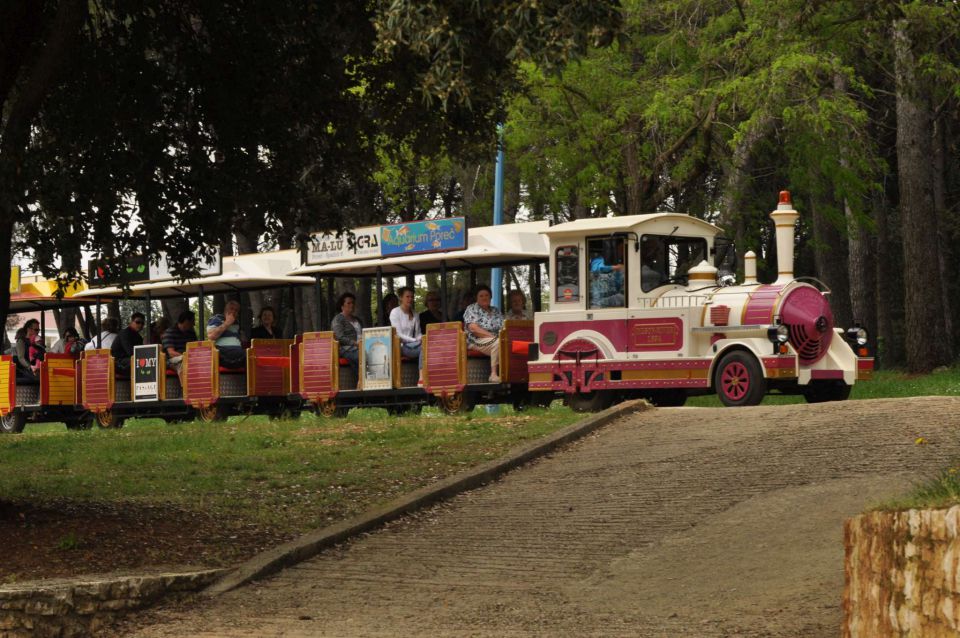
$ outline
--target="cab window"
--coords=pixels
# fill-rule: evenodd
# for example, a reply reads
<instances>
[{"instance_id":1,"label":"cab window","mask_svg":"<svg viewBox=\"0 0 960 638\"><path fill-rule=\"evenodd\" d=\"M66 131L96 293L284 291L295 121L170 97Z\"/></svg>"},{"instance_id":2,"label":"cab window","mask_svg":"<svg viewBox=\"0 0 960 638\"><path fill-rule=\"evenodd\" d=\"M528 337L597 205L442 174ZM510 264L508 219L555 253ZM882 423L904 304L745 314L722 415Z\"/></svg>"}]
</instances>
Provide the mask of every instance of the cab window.
<instances>
[{"instance_id":1,"label":"cab window","mask_svg":"<svg viewBox=\"0 0 960 638\"><path fill-rule=\"evenodd\" d=\"M670 284L687 285L687 271L707 257L707 244L705 239L701 238L678 237L670 235L642 235L640 255L641 263L641 288L643 292L649 292L660 286Z\"/></svg>"},{"instance_id":2,"label":"cab window","mask_svg":"<svg viewBox=\"0 0 960 638\"><path fill-rule=\"evenodd\" d=\"M626 299L626 238L614 236L599 238L591 238L587 239L588 261L589 309L624 307Z\"/></svg>"},{"instance_id":3,"label":"cab window","mask_svg":"<svg viewBox=\"0 0 960 638\"><path fill-rule=\"evenodd\" d=\"M555 256L555 265L556 271L555 276L556 286L555 301L559 303L572 302L580 302L580 275L579 250L577 246L563 246L556 249Z\"/></svg>"}]
</instances>

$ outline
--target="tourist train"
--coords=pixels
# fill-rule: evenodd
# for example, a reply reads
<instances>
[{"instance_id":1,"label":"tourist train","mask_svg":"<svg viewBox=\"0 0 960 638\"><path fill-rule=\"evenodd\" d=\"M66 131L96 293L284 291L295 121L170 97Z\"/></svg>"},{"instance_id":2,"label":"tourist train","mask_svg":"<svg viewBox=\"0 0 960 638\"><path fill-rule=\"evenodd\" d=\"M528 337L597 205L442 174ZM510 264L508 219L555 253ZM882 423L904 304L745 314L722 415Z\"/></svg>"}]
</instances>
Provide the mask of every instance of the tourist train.
<instances>
[{"instance_id":1,"label":"tourist train","mask_svg":"<svg viewBox=\"0 0 960 638\"><path fill-rule=\"evenodd\" d=\"M743 255L743 280L735 282L736 254L717 226L686 214L664 213L577 220L556 225L534 222L468 229L462 217L315 234L304 249L225 257L196 278L182 282L146 263L141 280L117 287L95 271L88 286L57 299L49 285L11 295L11 313L71 305L100 305L114 299L200 298L198 327L203 331L205 295L312 285L332 316L334 277L375 277L381 315L383 278L437 273L440 298L447 301L448 272L469 270L473 282L479 269L528 265L533 319L505 319L496 335L467 337L477 324L449 320L452 307L442 304L443 319L425 327L419 356L409 356L395 327L362 328L355 361L346 357L333 330L299 333L292 339L254 339L243 345L245 362L229 367L221 364L217 343L207 340L188 342L178 372L167 366L164 349L155 343L139 347L122 375L109 349L88 349L79 356L48 354L37 365L35 377L22 383L11 354L0 355L0 430L19 433L28 421L63 421L69 428L118 427L131 417L216 421L235 414L267 414L273 417L298 416L303 409L339 418L355 407L382 407L397 415L434 405L451 414L468 411L478 404L547 405L560 398L577 411L598 411L624 398L644 398L660 406L681 406L690 395L716 393L726 406L755 406L770 392L802 395L811 402L847 399L853 383L871 378L874 363L867 350L867 332L858 325L835 327L826 285L812 278L796 278L793 272L794 228L798 217L785 190L771 216L775 224L778 265L775 281L758 282L755 254Z\"/></svg>"}]
</instances>

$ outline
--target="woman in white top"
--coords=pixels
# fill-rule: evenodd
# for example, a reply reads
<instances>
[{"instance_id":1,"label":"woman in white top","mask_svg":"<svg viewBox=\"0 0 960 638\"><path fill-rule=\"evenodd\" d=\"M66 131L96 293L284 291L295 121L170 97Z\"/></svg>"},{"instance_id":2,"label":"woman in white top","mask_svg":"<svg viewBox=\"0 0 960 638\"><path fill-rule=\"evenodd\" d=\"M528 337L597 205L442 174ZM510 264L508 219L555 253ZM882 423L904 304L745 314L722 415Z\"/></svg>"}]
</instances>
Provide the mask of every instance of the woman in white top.
<instances>
[{"instance_id":1,"label":"woman in white top","mask_svg":"<svg viewBox=\"0 0 960 638\"><path fill-rule=\"evenodd\" d=\"M85 350L104 349L110 349L117 336L119 328L119 322L117 318L113 317L106 317L102 323L102 331L99 335L94 337L88 342L84 348Z\"/></svg>"},{"instance_id":2,"label":"woman in white top","mask_svg":"<svg viewBox=\"0 0 960 638\"><path fill-rule=\"evenodd\" d=\"M418 357L418 366L421 370L421 379L418 383L422 383L422 337L418 315L414 311L413 307L414 299L413 289L409 287L402 287L397 292L400 305L392 310L389 316L390 324L394 327L401 342L401 355L407 357Z\"/></svg>"}]
</instances>

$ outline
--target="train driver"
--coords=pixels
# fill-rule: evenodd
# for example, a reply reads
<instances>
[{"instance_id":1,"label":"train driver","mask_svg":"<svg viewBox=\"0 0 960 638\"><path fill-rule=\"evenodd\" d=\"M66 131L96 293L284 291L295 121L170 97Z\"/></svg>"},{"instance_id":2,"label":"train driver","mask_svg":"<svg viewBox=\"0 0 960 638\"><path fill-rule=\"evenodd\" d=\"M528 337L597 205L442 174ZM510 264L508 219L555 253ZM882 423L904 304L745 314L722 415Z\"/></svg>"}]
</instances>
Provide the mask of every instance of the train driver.
<instances>
[{"instance_id":1,"label":"train driver","mask_svg":"<svg viewBox=\"0 0 960 638\"><path fill-rule=\"evenodd\" d=\"M623 239L617 239L609 257L606 248L591 259L590 266L591 279L590 284L590 308L599 308L623 307L625 298L624 293L624 286ZM610 263L616 261L615 256L619 256L619 263ZM603 241L613 243L611 239Z\"/></svg>"}]
</instances>

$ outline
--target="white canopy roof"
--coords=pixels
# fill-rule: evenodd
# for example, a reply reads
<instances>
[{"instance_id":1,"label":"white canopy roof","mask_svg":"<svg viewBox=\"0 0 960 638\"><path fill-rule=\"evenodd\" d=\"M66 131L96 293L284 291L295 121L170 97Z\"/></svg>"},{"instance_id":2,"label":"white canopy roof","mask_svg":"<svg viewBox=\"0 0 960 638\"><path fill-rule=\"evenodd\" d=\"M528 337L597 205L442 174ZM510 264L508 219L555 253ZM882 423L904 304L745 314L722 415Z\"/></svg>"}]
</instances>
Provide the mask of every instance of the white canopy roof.
<instances>
[{"instance_id":1,"label":"white canopy roof","mask_svg":"<svg viewBox=\"0 0 960 638\"><path fill-rule=\"evenodd\" d=\"M75 297L85 297L120 298L125 297L144 298L148 292L153 299L194 296L199 294L201 285L205 294L219 293L270 288L289 285L303 285L312 284L314 280L309 277L287 275L300 261L299 253L295 248L268 253L260 253L222 257L222 274L188 280L184 282L170 281L152 282L133 285L127 292L118 287L88 289L76 294Z\"/></svg>"},{"instance_id":2,"label":"white canopy roof","mask_svg":"<svg viewBox=\"0 0 960 638\"><path fill-rule=\"evenodd\" d=\"M291 271L290 275L319 274L327 276L373 276L380 267L384 275L403 275L439 271L443 261L447 269L454 270L475 267L491 267L545 261L549 258L549 246L542 232L549 228L548 222L540 221L473 228L468 229L468 244L466 249L443 252L349 261L332 262L324 264L300 266Z\"/></svg>"},{"instance_id":3,"label":"white canopy roof","mask_svg":"<svg viewBox=\"0 0 960 638\"><path fill-rule=\"evenodd\" d=\"M669 221L683 225L691 225L697 227L700 232L707 232L713 235L721 234L721 229L707 222L692 216L678 213L657 213L650 214L597 218L585 218L551 226L545 232L548 236L600 234L620 232L634 230L636 226L647 223L660 220Z\"/></svg>"}]
</instances>

